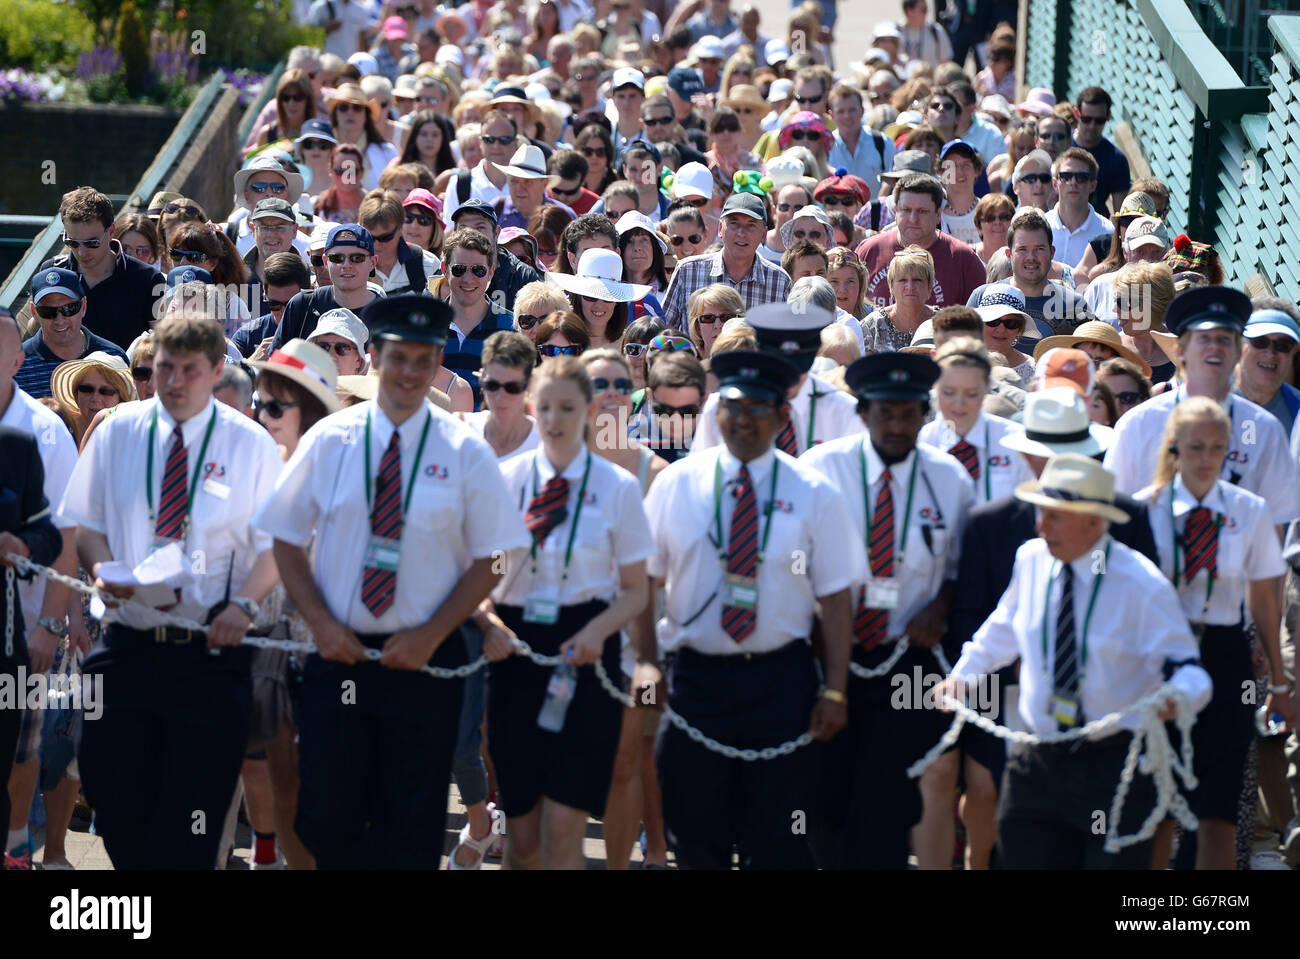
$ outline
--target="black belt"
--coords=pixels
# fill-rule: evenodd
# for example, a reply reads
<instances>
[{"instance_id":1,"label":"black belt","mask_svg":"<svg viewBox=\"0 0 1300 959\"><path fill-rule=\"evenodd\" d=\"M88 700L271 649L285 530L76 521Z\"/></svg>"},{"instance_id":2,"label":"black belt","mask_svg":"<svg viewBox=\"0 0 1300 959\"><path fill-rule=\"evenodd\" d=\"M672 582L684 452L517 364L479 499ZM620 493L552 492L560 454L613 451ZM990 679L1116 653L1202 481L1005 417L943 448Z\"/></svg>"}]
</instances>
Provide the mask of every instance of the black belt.
<instances>
[{"instance_id":1,"label":"black belt","mask_svg":"<svg viewBox=\"0 0 1300 959\"><path fill-rule=\"evenodd\" d=\"M1057 743L1045 743L1031 744L1036 748L1050 751L1054 753L1075 755L1101 753L1112 750L1128 750L1132 737L1131 731L1123 729L1118 732L1096 740L1083 738Z\"/></svg>"},{"instance_id":2,"label":"black belt","mask_svg":"<svg viewBox=\"0 0 1300 959\"><path fill-rule=\"evenodd\" d=\"M706 664L715 667L725 666L732 667L775 658L781 656L789 656L804 649L811 651L811 645L804 639L796 639L779 648L765 652L743 652L732 654L707 654L685 647L675 650L681 663L697 662L702 665Z\"/></svg>"}]
</instances>

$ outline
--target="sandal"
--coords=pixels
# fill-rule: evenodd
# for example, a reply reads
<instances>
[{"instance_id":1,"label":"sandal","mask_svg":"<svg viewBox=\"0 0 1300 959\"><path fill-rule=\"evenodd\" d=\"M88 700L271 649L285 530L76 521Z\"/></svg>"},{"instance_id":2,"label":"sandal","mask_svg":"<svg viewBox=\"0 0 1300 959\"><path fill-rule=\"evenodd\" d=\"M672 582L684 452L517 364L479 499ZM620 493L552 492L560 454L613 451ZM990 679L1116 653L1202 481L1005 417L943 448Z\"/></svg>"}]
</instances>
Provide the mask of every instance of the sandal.
<instances>
[{"instance_id":1,"label":"sandal","mask_svg":"<svg viewBox=\"0 0 1300 959\"><path fill-rule=\"evenodd\" d=\"M447 869L455 871L466 870L479 870L496 841L505 838L497 831L497 823L501 815L492 804L488 804L488 810L492 824L488 834L480 839L472 838L468 822L460 831L457 844L452 850L448 858ZM462 847L466 847L476 852L476 859L472 865L460 865L456 860L456 853Z\"/></svg>"}]
</instances>

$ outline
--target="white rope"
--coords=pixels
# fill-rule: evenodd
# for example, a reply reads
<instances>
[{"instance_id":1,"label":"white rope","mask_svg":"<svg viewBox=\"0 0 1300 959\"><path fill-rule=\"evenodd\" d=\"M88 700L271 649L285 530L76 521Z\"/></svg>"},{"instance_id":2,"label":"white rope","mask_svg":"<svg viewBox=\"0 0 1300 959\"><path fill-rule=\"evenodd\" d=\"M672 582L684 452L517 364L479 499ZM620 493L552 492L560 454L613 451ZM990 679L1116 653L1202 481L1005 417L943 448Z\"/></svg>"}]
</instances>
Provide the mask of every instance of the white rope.
<instances>
[{"instance_id":1,"label":"white rope","mask_svg":"<svg viewBox=\"0 0 1300 959\"><path fill-rule=\"evenodd\" d=\"M950 696L944 698L944 706L955 713L954 721L935 746L907 769L909 778L917 778L958 740L963 724L967 722L997 737L1017 744L1054 745L1073 742L1112 730L1119 725L1123 717L1135 714L1139 717L1110 807L1104 849L1113 855L1124 848L1150 839L1161 821L1171 814L1187 829L1196 830L1198 821L1177 786L1175 773L1189 791L1198 785L1193 769L1191 730L1196 717L1182 690L1171 684L1164 685L1120 712L1112 713L1070 731L1039 735L1009 729L971 709ZM1152 776L1156 792L1156 802L1151 812L1135 834L1119 836L1119 825L1124 805L1134 777L1138 772ZM1176 722L1181 736L1181 756L1175 755L1159 712L1170 699L1176 703Z\"/></svg>"}]
</instances>

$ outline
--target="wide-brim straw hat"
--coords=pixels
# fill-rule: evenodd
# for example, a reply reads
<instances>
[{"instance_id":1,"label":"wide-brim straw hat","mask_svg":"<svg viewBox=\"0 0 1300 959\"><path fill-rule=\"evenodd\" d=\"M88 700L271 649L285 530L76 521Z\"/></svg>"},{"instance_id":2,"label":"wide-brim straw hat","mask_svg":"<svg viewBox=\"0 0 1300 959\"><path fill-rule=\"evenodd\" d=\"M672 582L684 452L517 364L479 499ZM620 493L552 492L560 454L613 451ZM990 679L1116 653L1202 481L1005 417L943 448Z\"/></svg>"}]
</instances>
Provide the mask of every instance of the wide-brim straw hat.
<instances>
[{"instance_id":1,"label":"wide-brim straw hat","mask_svg":"<svg viewBox=\"0 0 1300 959\"><path fill-rule=\"evenodd\" d=\"M326 112L330 114L339 103L350 103L369 108L371 103L357 83L349 81L343 83L330 94L326 101Z\"/></svg>"},{"instance_id":2,"label":"wide-brim straw hat","mask_svg":"<svg viewBox=\"0 0 1300 959\"><path fill-rule=\"evenodd\" d=\"M103 351L95 351L82 358L65 362L56 367L53 373L51 385L52 395L61 407L71 411L78 410L75 386L82 374L89 369L95 369L118 389L120 401L125 402L137 399L133 378L130 369L121 358Z\"/></svg>"},{"instance_id":3,"label":"wide-brim straw hat","mask_svg":"<svg viewBox=\"0 0 1300 959\"><path fill-rule=\"evenodd\" d=\"M260 372L269 372L286 378L305 389L320 401L330 413L342 408L336 393L338 377L337 369L330 355L320 345L295 337L271 354L267 361L249 361L251 365Z\"/></svg>"},{"instance_id":4,"label":"wide-brim straw hat","mask_svg":"<svg viewBox=\"0 0 1300 959\"><path fill-rule=\"evenodd\" d=\"M1039 359L1047 350L1059 347L1064 348L1077 348L1082 343L1095 343L1108 347L1140 369L1147 378L1151 376L1151 367L1136 351L1124 345L1119 332L1107 323L1100 321L1088 321L1079 325L1072 334L1050 336L1039 341L1034 350L1034 360Z\"/></svg>"},{"instance_id":5,"label":"wide-brim straw hat","mask_svg":"<svg viewBox=\"0 0 1300 959\"><path fill-rule=\"evenodd\" d=\"M642 300L651 291L648 285L629 283L622 281L623 260L616 251L594 248L584 251L579 261L577 274L547 273L546 278L568 292L609 302L630 302Z\"/></svg>"},{"instance_id":6,"label":"wide-brim straw hat","mask_svg":"<svg viewBox=\"0 0 1300 959\"><path fill-rule=\"evenodd\" d=\"M1020 500L1040 506L1078 514L1098 515L1116 523L1128 523L1129 515L1114 505L1115 477L1093 458L1079 454L1067 453L1055 456L1049 460L1039 480L1022 483L1016 487L1015 496Z\"/></svg>"},{"instance_id":7,"label":"wide-brim straw hat","mask_svg":"<svg viewBox=\"0 0 1300 959\"><path fill-rule=\"evenodd\" d=\"M723 106L734 109L738 106L745 106L754 107L763 115L770 111L770 106L761 94L756 86L749 84L734 84L722 102Z\"/></svg>"},{"instance_id":8,"label":"wide-brim straw hat","mask_svg":"<svg viewBox=\"0 0 1300 959\"><path fill-rule=\"evenodd\" d=\"M374 399L378 394L378 375L374 372L365 374L342 375L338 377L338 391L347 393L363 401ZM434 405L447 412L451 411L450 396L431 386L427 392L427 397Z\"/></svg>"},{"instance_id":9,"label":"wide-brim straw hat","mask_svg":"<svg viewBox=\"0 0 1300 959\"><path fill-rule=\"evenodd\" d=\"M303 176L299 172L289 170L273 156L266 154L260 154L253 158L242 168L235 173L233 180L235 195L242 206L248 182L259 174L276 174L285 179L286 191L283 198L291 204L297 201L304 191L305 185Z\"/></svg>"}]
</instances>

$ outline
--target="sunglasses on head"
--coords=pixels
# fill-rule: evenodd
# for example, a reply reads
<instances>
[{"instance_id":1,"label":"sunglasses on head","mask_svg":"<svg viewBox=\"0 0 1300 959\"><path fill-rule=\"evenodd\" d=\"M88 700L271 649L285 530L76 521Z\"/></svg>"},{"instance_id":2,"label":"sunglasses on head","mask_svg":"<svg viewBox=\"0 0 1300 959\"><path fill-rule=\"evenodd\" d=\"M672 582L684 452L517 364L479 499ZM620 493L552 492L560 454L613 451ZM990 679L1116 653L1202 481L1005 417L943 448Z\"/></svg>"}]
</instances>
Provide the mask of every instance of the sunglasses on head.
<instances>
[{"instance_id":1,"label":"sunglasses on head","mask_svg":"<svg viewBox=\"0 0 1300 959\"><path fill-rule=\"evenodd\" d=\"M1092 175L1085 171L1059 171L1056 177L1063 183L1069 183L1073 182L1084 183L1088 182L1092 179Z\"/></svg>"},{"instance_id":2,"label":"sunglasses on head","mask_svg":"<svg viewBox=\"0 0 1300 959\"><path fill-rule=\"evenodd\" d=\"M503 382L492 379L483 379L481 385L483 391L491 393L503 390L510 395L518 395L523 393L527 387L527 380L507 382Z\"/></svg>"},{"instance_id":3,"label":"sunglasses on head","mask_svg":"<svg viewBox=\"0 0 1300 959\"><path fill-rule=\"evenodd\" d=\"M538 345L538 353L543 357L568 356L579 356L583 348L577 345L561 346L550 344Z\"/></svg>"},{"instance_id":4,"label":"sunglasses on head","mask_svg":"<svg viewBox=\"0 0 1300 959\"><path fill-rule=\"evenodd\" d=\"M371 234L375 243L385 243L394 239L397 235L401 227L396 227L384 234Z\"/></svg>"},{"instance_id":5,"label":"sunglasses on head","mask_svg":"<svg viewBox=\"0 0 1300 959\"><path fill-rule=\"evenodd\" d=\"M422 227L428 227L433 225L434 219L433 215L423 213L407 212L405 216L405 224L417 224Z\"/></svg>"},{"instance_id":6,"label":"sunglasses on head","mask_svg":"<svg viewBox=\"0 0 1300 959\"><path fill-rule=\"evenodd\" d=\"M482 278L486 277L488 273L487 265L477 264L470 265L466 264L454 264L449 267L452 276L458 278L463 277L468 269L477 278Z\"/></svg>"},{"instance_id":7,"label":"sunglasses on head","mask_svg":"<svg viewBox=\"0 0 1300 959\"><path fill-rule=\"evenodd\" d=\"M340 357L344 357L352 355L357 351L355 345L349 342L333 342L325 343L317 341L315 343L327 352L331 352Z\"/></svg>"},{"instance_id":8,"label":"sunglasses on head","mask_svg":"<svg viewBox=\"0 0 1300 959\"><path fill-rule=\"evenodd\" d=\"M260 181L255 183L249 183L246 188L259 195L264 193L279 194L285 193L287 190L286 184L277 183L266 181Z\"/></svg>"},{"instance_id":9,"label":"sunglasses on head","mask_svg":"<svg viewBox=\"0 0 1300 959\"><path fill-rule=\"evenodd\" d=\"M1051 180L1050 174L1025 174L1019 177L1017 182L1024 183L1048 184Z\"/></svg>"},{"instance_id":10,"label":"sunglasses on head","mask_svg":"<svg viewBox=\"0 0 1300 959\"><path fill-rule=\"evenodd\" d=\"M791 134L791 140L805 140L816 141L821 139L821 135L818 131L812 130L794 130Z\"/></svg>"},{"instance_id":11,"label":"sunglasses on head","mask_svg":"<svg viewBox=\"0 0 1300 959\"><path fill-rule=\"evenodd\" d=\"M1291 353L1296 346L1296 342L1286 337L1255 336L1246 338L1252 347L1258 350L1264 350L1271 349L1275 352L1283 355Z\"/></svg>"},{"instance_id":12,"label":"sunglasses on head","mask_svg":"<svg viewBox=\"0 0 1300 959\"><path fill-rule=\"evenodd\" d=\"M34 310L38 316L43 319L53 319L56 315L60 315L64 317L71 317L77 314L81 309L83 301L79 300L75 302L58 306L48 306L34 305Z\"/></svg>"},{"instance_id":13,"label":"sunglasses on head","mask_svg":"<svg viewBox=\"0 0 1300 959\"><path fill-rule=\"evenodd\" d=\"M194 218L203 218L204 215L202 210L196 206L192 205L183 205L172 202L165 205L163 209L164 213L171 215L182 213L187 217Z\"/></svg>"},{"instance_id":14,"label":"sunglasses on head","mask_svg":"<svg viewBox=\"0 0 1300 959\"><path fill-rule=\"evenodd\" d=\"M318 139L308 139L301 142L301 148L305 150L329 150L334 146L327 141Z\"/></svg>"},{"instance_id":15,"label":"sunglasses on head","mask_svg":"<svg viewBox=\"0 0 1300 959\"><path fill-rule=\"evenodd\" d=\"M84 246L89 249L98 249L104 241L101 239L91 239L80 241L71 239L65 234L62 239L63 244L74 250Z\"/></svg>"},{"instance_id":16,"label":"sunglasses on head","mask_svg":"<svg viewBox=\"0 0 1300 959\"><path fill-rule=\"evenodd\" d=\"M361 252L347 254L339 253L331 253L326 255L326 259L333 264L342 264L346 262L351 264L358 265L364 263L369 258L369 254Z\"/></svg>"},{"instance_id":17,"label":"sunglasses on head","mask_svg":"<svg viewBox=\"0 0 1300 959\"><path fill-rule=\"evenodd\" d=\"M97 391L100 396L107 397L115 397L119 395L118 389L114 387L105 385L97 388L89 383L79 383L76 388L76 394L83 396L93 396Z\"/></svg>"},{"instance_id":18,"label":"sunglasses on head","mask_svg":"<svg viewBox=\"0 0 1300 959\"><path fill-rule=\"evenodd\" d=\"M260 395L255 394L253 401L254 416L259 416L264 410L272 419L280 419L289 410L300 406L300 402L287 402L272 398L268 400L262 399Z\"/></svg>"},{"instance_id":19,"label":"sunglasses on head","mask_svg":"<svg viewBox=\"0 0 1300 959\"><path fill-rule=\"evenodd\" d=\"M592 384L594 392L599 393L612 390L622 395L630 395L634 387L632 380L622 377L612 380L602 377L592 378Z\"/></svg>"},{"instance_id":20,"label":"sunglasses on head","mask_svg":"<svg viewBox=\"0 0 1300 959\"><path fill-rule=\"evenodd\" d=\"M201 251L186 250L180 249L169 249L169 255L174 262L183 263L187 262L192 263L201 262L210 259L209 255Z\"/></svg>"},{"instance_id":21,"label":"sunglasses on head","mask_svg":"<svg viewBox=\"0 0 1300 959\"><path fill-rule=\"evenodd\" d=\"M994 319L985 322L985 326L991 328L995 328L1000 326L1012 331L1023 329L1025 322L1023 318L1010 316L1005 316Z\"/></svg>"},{"instance_id":22,"label":"sunglasses on head","mask_svg":"<svg viewBox=\"0 0 1300 959\"><path fill-rule=\"evenodd\" d=\"M692 197L686 198L686 203L698 209L702 209L707 207L711 201L706 197Z\"/></svg>"},{"instance_id":23,"label":"sunglasses on head","mask_svg":"<svg viewBox=\"0 0 1300 959\"><path fill-rule=\"evenodd\" d=\"M1118 402L1127 406L1135 406L1142 402L1142 398L1138 392L1134 391L1124 391L1115 394L1115 397Z\"/></svg>"},{"instance_id":24,"label":"sunglasses on head","mask_svg":"<svg viewBox=\"0 0 1300 959\"><path fill-rule=\"evenodd\" d=\"M147 383L151 381L153 374L152 367L137 366L131 368L131 373L134 381L138 383Z\"/></svg>"},{"instance_id":25,"label":"sunglasses on head","mask_svg":"<svg viewBox=\"0 0 1300 959\"><path fill-rule=\"evenodd\" d=\"M655 402L654 407L656 415L662 417L670 417L674 415L680 415L685 416L698 414L700 410L700 404L688 404L680 406L673 406Z\"/></svg>"},{"instance_id":26,"label":"sunglasses on head","mask_svg":"<svg viewBox=\"0 0 1300 959\"><path fill-rule=\"evenodd\" d=\"M480 137L482 143L486 145L495 145L493 144L505 145L514 142L516 137L512 135L493 136L482 134Z\"/></svg>"},{"instance_id":27,"label":"sunglasses on head","mask_svg":"<svg viewBox=\"0 0 1300 959\"><path fill-rule=\"evenodd\" d=\"M667 334L657 334L646 347L651 351L667 351L671 352L688 351L695 353L694 344L688 339Z\"/></svg>"},{"instance_id":28,"label":"sunglasses on head","mask_svg":"<svg viewBox=\"0 0 1300 959\"><path fill-rule=\"evenodd\" d=\"M699 244L703 238L703 234L698 233L694 233L687 236L680 236L674 235L670 237L673 246L681 246L684 242L693 245Z\"/></svg>"}]
</instances>

